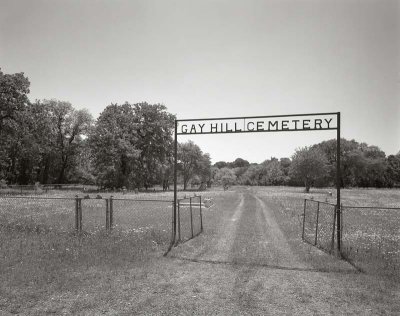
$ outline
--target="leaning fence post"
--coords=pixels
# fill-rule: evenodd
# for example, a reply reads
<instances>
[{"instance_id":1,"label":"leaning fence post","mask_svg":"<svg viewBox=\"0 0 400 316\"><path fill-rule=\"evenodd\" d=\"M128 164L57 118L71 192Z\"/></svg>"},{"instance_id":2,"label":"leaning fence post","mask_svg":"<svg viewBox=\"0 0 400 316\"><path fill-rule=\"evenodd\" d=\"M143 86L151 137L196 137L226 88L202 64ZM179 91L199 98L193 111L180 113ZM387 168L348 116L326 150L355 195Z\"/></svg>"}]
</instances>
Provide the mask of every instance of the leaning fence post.
<instances>
[{"instance_id":1,"label":"leaning fence post","mask_svg":"<svg viewBox=\"0 0 400 316\"><path fill-rule=\"evenodd\" d=\"M109 201L109 229L111 230L113 226L113 196L110 196Z\"/></svg>"},{"instance_id":2,"label":"leaning fence post","mask_svg":"<svg viewBox=\"0 0 400 316\"><path fill-rule=\"evenodd\" d=\"M105 200L106 208L106 230L110 230L110 219L109 204L109 199L106 198Z\"/></svg>"},{"instance_id":3,"label":"leaning fence post","mask_svg":"<svg viewBox=\"0 0 400 316\"><path fill-rule=\"evenodd\" d=\"M307 199L305 199L304 201L304 205L303 220L302 235L302 240L304 240L305 228L305 221L306 209L306 205Z\"/></svg>"},{"instance_id":4,"label":"leaning fence post","mask_svg":"<svg viewBox=\"0 0 400 316\"><path fill-rule=\"evenodd\" d=\"M191 234L192 238L194 237L193 228L193 221L192 206L192 197L189 198L190 211L190 215L191 229Z\"/></svg>"},{"instance_id":5,"label":"leaning fence post","mask_svg":"<svg viewBox=\"0 0 400 316\"><path fill-rule=\"evenodd\" d=\"M318 235L318 229L319 213L320 207L320 203L318 200L317 204L317 208L316 223L315 239L315 245L317 245Z\"/></svg>"},{"instance_id":6,"label":"leaning fence post","mask_svg":"<svg viewBox=\"0 0 400 316\"><path fill-rule=\"evenodd\" d=\"M79 231L79 202L78 195L76 195L75 200L75 228L78 233Z\"/></svg>"},{"instance_id":7,"label":"leaning fence post","mask_svg":"<svg viewBox=\"0 0 400 316\"><path fill-rule=\"evenodd\" d=\"M200 224L201 232L203 232L203 227L202 212L202 204L201 195L199 196L200 206Z\"/></svg>"}]
</instances>

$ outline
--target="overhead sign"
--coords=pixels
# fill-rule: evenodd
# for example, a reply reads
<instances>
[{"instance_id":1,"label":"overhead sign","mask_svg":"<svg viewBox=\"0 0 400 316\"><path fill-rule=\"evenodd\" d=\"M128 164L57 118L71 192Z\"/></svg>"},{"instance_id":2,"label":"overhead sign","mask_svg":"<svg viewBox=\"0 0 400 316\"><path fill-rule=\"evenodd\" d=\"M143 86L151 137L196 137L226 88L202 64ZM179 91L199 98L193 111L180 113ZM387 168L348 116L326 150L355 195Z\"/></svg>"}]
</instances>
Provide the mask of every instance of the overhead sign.
<instances>
[{"instance_id":1,"label":"overhead sign","mask_svg":"<svg viewBox=\"0 0 400 316\"><path fill-rule=\"evenodd\" d=\"M337 130L337 113L328 113L326 114L319 114L280 116L248 117L223 118L203 119L198 119L178 120L178 124L177 135L203 134L236 133L265 132L301 131L322 130Z\"/></svg>"}]
</instances>

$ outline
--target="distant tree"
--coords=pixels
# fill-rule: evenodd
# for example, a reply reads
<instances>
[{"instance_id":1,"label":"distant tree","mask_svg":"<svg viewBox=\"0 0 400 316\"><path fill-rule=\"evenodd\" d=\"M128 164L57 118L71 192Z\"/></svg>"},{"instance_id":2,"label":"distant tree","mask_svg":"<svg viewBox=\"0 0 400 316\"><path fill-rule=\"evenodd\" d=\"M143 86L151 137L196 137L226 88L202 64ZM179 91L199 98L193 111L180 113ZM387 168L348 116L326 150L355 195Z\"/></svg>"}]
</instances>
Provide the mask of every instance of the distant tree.
<instances>
[{"instance_id":1,"label":"distant tree","mask_svg":"<svg viewBox=\"0 0 400 316\"><path fill-rule=\"evenodd\" d=\"M387 158L387 173L389 185L391 186L395 185L396 186L400 186L400 153L396 154L398 155L389 155Z\"/></svg>"},{"instance_id":2,"label":"distant tree","mask_svg":"<svg viewBox=\"0 0 400 316\"><path fill-rule=\"evenodd\" d=\"M208 154L203 154L199 146L192 142L193 141L189 141L185 143L180 143L178 147L178 160L179 168L181 172L184 186L184 190L186 190L189 183L193 176L197 175L200 177L201 181L208 182L211 180L211 165L210 158Z\"/></svg>"},{"instance_id":3,"label":"distant tree","mask_svg":"<svg viewBox=\"0 0 400 316\"><path fill-rule=\"evenodd\" d=\"M219 184L223 186L225 190L228 186L235 184L236 179L236 175L234 173L232 169L228 168L225 167L218 170L215 175L215 181Z\"/></svg>"},{"instance_id":4,"label":"distant tree","mask_svg":"<svg viewBox=\"0 0 400 316\"><path fill-rule=\"evenodd\" d=\"M291 177L301 180L304 184L307 193L310 189L314 182L318 179L324 176L327 170L327 160L323 152L316 148L304 147L296 150L296 151L292 158L292 163L290 169L290 173Z\"/></svg>"},{"instance_id":5,"label":"distant tree","mask_svg":"<svg viewBox=\"0 0 400 316\"><path fill-rule=\"evenodd\" d=\"M248 161L241 158L238 158L230 164L230 168L241 168L245 167L245 168L249 167L250 163Z\"/></svg>"},{"instance_id":6,"label":"distant tree","mask_svg":"<svg viewBox=\"0 0 400 316\"><path fill-rule=\"evenodd\" d=\"M227 162L223 161L219 161L218 163L217 161L214 165L214 167L217 167L219 169L226 167L227 167Z\"/></svg>"}]
</instances>

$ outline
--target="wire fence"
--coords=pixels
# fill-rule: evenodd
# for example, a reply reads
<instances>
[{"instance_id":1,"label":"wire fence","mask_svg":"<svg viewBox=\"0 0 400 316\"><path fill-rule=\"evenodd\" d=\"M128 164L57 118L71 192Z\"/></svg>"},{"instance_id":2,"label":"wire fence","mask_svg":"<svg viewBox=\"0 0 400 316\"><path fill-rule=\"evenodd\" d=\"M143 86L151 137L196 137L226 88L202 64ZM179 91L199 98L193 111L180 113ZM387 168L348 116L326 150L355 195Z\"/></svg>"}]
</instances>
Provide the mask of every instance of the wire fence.
<instances>
[{"instance_id":1,"label":"wire fence","mask_svg":"<svg viewBox=\"0 0 400 316\"><path fill-rule=\"evenodd\" d=\"M330 203L312 200L305 199L304 202L303 229L302 237L305 241L318 247L330 253L334 251L335 243L336 212L336 206Z\"/></svg>"},{"instance_id":2,"label":"wire fence","mask_svg":"<svg viewBox=\"0 0 400 316\"><path fill-rule=\"evenodd\" d=\"M400 208L377 207L349 206L341 206L342 222L342 256L363 270L374 272L383 272L393 275L400 275Z\"/></svg>"},{"instance_id":3,"label":"wire fence","mask_svg":"<svg viewBox=\"0 0 400 316\"><path fill-rule=\"evenodd\" d=\"M183 242L191 239L199 235L203 230L203 225L202 208L204 207L201 196L196 196L192 197L184 198L177 200L177 216L178 238L178 242Z\"/></svg>"},{"instance_id":4,"label":"wire fence","mask_svg":"<svg viewBox=\"0 0 400 316\"><path fill-rule=\"evenodd\" d=\"M123 233L136 232L144 232L163 237L171 234L171 212L174 202L170 200L127 198L103 198L99 196L92 198L87 195L83 197L54 197L32 196L0 196L0 229L16 230L27 232L56 232L63 233L72 232L92 234L101 231L108 231L115 230Z\"/></svg>"},{"instance_id":5,"label":"wire fence","mask_svg":"<svg viewBox=\"0 0 400 316\"><path fill-rule=\"evenodd\" d=\"M362 271L400 276L400 208L392 207L348 206L341 205L340 209L341 219L341 247L340 256ZM337 210L335 205L330 203L305 199L304 203L303 226L302 236L303 240L324 250L330 253L334 252L337 248L336 219Z\"/></svg>"}]
</instances>

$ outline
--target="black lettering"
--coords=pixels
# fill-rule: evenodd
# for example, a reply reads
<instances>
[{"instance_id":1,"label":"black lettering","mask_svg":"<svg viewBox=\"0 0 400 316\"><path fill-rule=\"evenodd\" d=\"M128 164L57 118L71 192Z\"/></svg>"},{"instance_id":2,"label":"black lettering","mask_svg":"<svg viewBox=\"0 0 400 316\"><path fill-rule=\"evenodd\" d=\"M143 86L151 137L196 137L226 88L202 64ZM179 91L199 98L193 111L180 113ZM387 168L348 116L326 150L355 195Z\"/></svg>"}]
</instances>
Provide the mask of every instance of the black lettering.
<instances>
[{"instance_id":1,"label":"black lettering","mask_svg":"<svg viewBox=\"0 0 400 316\"><path fill-rule=\"evenodd\" d=\"M204 123L202 124L198 124L200 128L201 134L203 131L203 129L205 125Z\"/></svg>"},{"instance_id":2,"label":"black lettering","mask_svg":"<svg viewBox=\"0 0 400 316\"><path fill-rule=\"evenodd\" d=\"M292 120L293 123L294 121L295 126L295 130L299 129L297 127L297 123L300 121L298 120Z\"/></svg>"},{"instance_id":3,"label":"black lettering","mask_svg":"<svg viewBox=\"0 0 400 316\"><path fill-rule=\"evenodd\" d=\"M183 124L181 128L181 132L183 133L187 133L187 125L185 124Z\"/></svg>"},{"instance_id":4,"label":"black lettering","mask_svg":"<svg viewBox=\"0 0 400 316\"><path fill-rule=\"evenodd\" d=\"M194 124L192 124L192 126L190 130L191 135L192 133L196 133L196 131L197 133L196 128Z\"/></svg>"},{"instance_id":5,"label":"black lettering","mask_svg":"<svg viewBox=\"0 0 400 316\"><path fill-rule=\"evenodd\" d=\"M319 126L318 129L319 129L323 128L321 127L322 121L321 119L315 119L315 127L313 128L317 129L317 124Z\"/></svg>"},{"instance_id":6,"label":"black lettering","mask_svg":"<svg viewBox=\"0 0 400 316\"><path fill-rule=\"evenodd\" d=\"M257 131L263 131L264 129L262 125L265 123L262 121L257 121Z\"/></svg>"},{"instance_id":7,"label":"black lettering","mask_svg":"<svg viewBox=\"0 0 400 316\"><path fill-rule=\"evenodd\" d=\"M310 121L311 120L303 120L303 129L310 129L309 125Z\"/></svg>"},{"instance_id":8,"label":"black lettering","mask_svg":"<svg viewBox=\"0 0 400 316\"><path fill-rule=\"evenodd\" d=\"M233 130L228 128L228 123L226 123L226 132L233 132L231 131Z\"/></svg>"},{"instance_id":9,"label":"black lettering","mask_svg":"<svg viewBox=\"0 0 400 316\"><path fill-rule=\"evenodd\" d=\"M270 120L268 123L268 130L271 130L271 127L275 127L275 130L278 130L278 121L274 121L273 124Z\"/></svg>"},{"instance_id":10,"label":"black lettering","mask_svg":"<svg viewBox=\"0 0 400 316\"><path fill-rule=\"evenodd\" d=\"M211 123L210 126L211 124L211 133L217 133L218 131L218 126L216 122L215 125Z\"/></svg>"},{"instance_id":11,"label":"black lettering","mask_svg":"<svg viewBox=\"0 0 400 316\"><path fill-rule=\"evenodd\" d=\"M247 130L250 131L254 131L254 122L248 122L247 125ZM249 126L250 126L251 123L253 126L253 127L251 130Z\"/></svg>"},{"instance_id":12,"label":"black lettering","mask_svg":"<svg viewBox=\"0 0 400 316\"><path fill-rule=\"evenodd\" d=\"M238 129L237 127L237 123L235 121L235 131L234 129L235 132L242 131L242 129Z\"/></svg>"},{"instance_id":13,"label":"black lettering","mask_svg":"<svg viewBox=\"0 0 400 316\"><path fill-rule=\"evenodd\" d=\"M281 123L281 129L284 130L289 130L288 126L286 125L290 122L287 120L283 120Z\"/></svg>"},{"instance_id":14,"label":"black lettering","mask_svg":"<svg viewBox=\"0 0 400 316\"><path fill-rule=\"evenodd\" d=\"M328 120L326 118L325 120L328 125L328 128L330 128L330 123L332 120L332 118Z\"/></svg>"}]
</instances>

